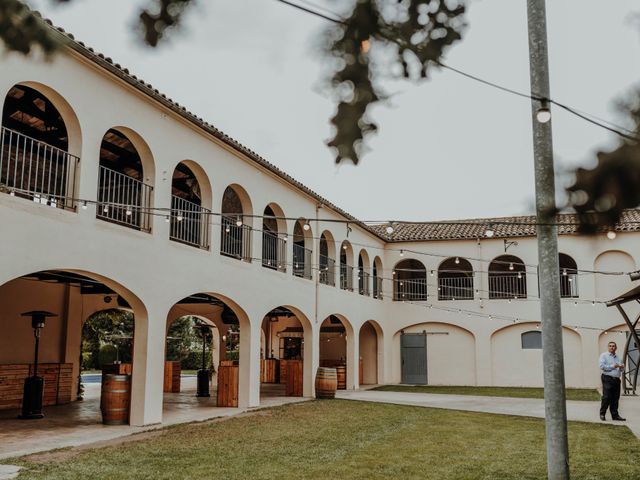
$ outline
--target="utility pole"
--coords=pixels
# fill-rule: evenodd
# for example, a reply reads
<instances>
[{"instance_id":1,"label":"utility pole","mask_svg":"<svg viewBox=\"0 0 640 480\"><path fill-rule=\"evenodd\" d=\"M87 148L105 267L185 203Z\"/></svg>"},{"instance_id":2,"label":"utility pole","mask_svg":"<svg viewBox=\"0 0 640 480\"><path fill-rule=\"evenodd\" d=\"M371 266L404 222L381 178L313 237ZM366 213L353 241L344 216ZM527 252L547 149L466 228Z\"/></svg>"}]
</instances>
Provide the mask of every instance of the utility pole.
<instances>
[{"instance_id":1,"label":"utility pole","mask_svg":"<svg viewBox=\"0 0 640 480\"><path fill-rule=\"evenodd\" d=\"M532 107L536 210L538 223L537 230L540 297L542 326L545 416L548 479L553 480L569 480L569 465L561 315L557 237L557 226L548 225L555 219L555 196L552 133L548 101L550 97L545 0L527 0L531 92L533 97Z\"/></svg>"}]
</instances>

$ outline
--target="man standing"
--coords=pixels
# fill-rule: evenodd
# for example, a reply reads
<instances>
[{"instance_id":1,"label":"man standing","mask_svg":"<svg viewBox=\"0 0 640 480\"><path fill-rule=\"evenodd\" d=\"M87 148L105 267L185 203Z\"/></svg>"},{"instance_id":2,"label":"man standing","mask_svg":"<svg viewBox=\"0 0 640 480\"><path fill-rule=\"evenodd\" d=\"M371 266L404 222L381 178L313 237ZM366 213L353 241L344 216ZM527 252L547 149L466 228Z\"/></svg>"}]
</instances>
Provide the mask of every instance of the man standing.
<instances>
[{"instance_id":1,"label":"man standing","mask_svg":"<svg viewBox=\"0 0 640 480\"><path fill-rule=\"evenodd\" d=\"M609 407L613 420L622 421L627 420L619 415L618 408L620 393L620 387L621 383L620 379L624 366L621 360L616 354L617 344L613 341L608 343L608 352L600 354L599 364L602 375L601 376L603 392L600 411L600 418L602 421L606 420L605 414Z\"/></svg>"}]
</instances>

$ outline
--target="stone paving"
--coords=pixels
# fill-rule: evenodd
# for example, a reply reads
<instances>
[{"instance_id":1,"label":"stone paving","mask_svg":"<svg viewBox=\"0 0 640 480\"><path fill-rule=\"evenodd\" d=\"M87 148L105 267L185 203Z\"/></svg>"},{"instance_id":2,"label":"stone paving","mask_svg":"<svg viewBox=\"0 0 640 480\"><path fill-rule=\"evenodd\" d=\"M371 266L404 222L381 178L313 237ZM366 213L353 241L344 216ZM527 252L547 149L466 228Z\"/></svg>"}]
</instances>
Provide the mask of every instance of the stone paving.
<instances>
[{"instance_id":1,"label":"stone paving","mask_svg":"<svg viewBox=\"0 0 640 480\"><path fill-rule=\"evenodd\" d=\"M260 407L246 408L216 408L215 389L210 398L195 398L195 380L183 380L183 392L175 394L164 394L163 423L146 427L120 426L107 426L102 424L99 406L100 384L86 384L85 400L64 405L43 408L46 418L38 420L17 420L18 411L14 410L0 411L0 460L58 448L78 446L101 441L110 440L140 432L162 428L166 426L235 415L251 410L307 400L305 397L284 397L284 385L263 385Z\"/></svg>"},{"instance_id":2,"label":"stone paving","mask_svg":"<svg viewBox=\"0 0 640 480\"><path fill-rule=\"evenodd\" d=\"M338 391L337 398L395 404L489 413L544 418L544 399L497 397L399 392L367 390L358 390L354 391ZM640 438L640 396L621 397L619 410L622 416L626 418L627 422L613 422L607 413L607 424L629 427L636 436ZM567 414L568 420L603 423L599 418L599 410L600 402L588 401L567 401Z\"/></svg>"}]
</instances>

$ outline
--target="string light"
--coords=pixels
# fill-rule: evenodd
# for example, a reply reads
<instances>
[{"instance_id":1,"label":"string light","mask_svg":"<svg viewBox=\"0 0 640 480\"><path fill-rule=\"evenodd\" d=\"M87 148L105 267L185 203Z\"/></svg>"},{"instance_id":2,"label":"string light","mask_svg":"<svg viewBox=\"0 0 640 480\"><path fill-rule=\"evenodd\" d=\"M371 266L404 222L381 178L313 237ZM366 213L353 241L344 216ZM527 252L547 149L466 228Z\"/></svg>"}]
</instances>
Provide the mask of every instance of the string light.
<instances>
[{"instance_id":1,"label":"string light","mask_svg":"<svg viewBox=\"0 0 640 480\"><path fill-rule=\"evenodd\" d=\"M181 222L183 220L183 216L181 211L178 211L176 218L178 222Z\"/></svg>"},{"instance_id":2,"label":"string light","mask_svg":"<svg viewBox=\"0 0 640 480\"><path fill-rule=\"evenodd\" d=\"M81 208L84 210L87 210L88 208L88 206L86 201L87 200L83 201Z\"/></svg>"},{"instance_id":3,"label":"string light","mask_svg":"<svg viewBox=\"0 0 640 480\"><path fill-rule=\"evenodd\" d=\"M303 230L305 231L309 231L311 227L310 226L309 222L307 221L306 221L303 226Z\"/></svg>"},{"instance_id":4,"label":"string light","mask_svg":"<svg viewBox=\"0 0 640 480\"><path fill-rule=\"evenodd\" d=\"M385 229L386 233L390 235L394 232L394 228L391 222L389 222L386 227Z\"/></svg>"},{"instance_id":5,"label":"string light","mask_svg":"<svg viewBox=\"0 0 640 480\"><path fill-rule=\"evenodd\" d=\"M460 261L459 257L456 257L455 260L455 264L459 264L460 262Z\"/></svg>"},{"instance_id":6,"label":"string light","mask_svg":"<svg viewBox=\"0 0 640 480\"><path fill-rule=\"evenodd\" d=\"M400 257L404 257L404 250L401 249L400 252Z\"/></svg>"},{"instance_id":7,"label":"string light","mask_svg":"<svg viewBox=\"0 0 640 480\"><path fill-rule=\"evenodd\" d=\"M163 217L165 218L165 222L168 223L170 222L170 217L168 216Z\"/></svg>"},{"instance_id":8,"label":"string light","mask_svg":"<svg viewBox=\"0 0 640 480\"><path fill-rule=\"evenodd\" d=\"M236 221L236 225L237 227L241 227L243 224L243 223L242 219L238 218Z\"/></svg>"},{"instance_id":9,"label":"string light","mask_svg":"<svg viewBox=\"0 0 640 480\"><path fill-rule=\"evenodd\" d=\"M615 231L613 230L609 230L606 235L609 240L613 240L615 239L617 235Z\"/></svg>"},{"instance_id":10,"label":"string light","mask_svg":"<svg viewBox=\"0 0 640 480\"><path fill-rule=\"evenodd\" d=\"M131 216L132 215L132 211L130 206L127 206L125 213L127 216Z\"/></svg>"},{"instance_id":11,"label":"string light","mask_svg":"<svg viewBox=\"0 0 640 480\"><path fill-rule=\"evenodd\" d=\"M510 263L508 268L509 268L510 271L513 271L514 270L514 266L513 263Z\"/></svg>"},{"instance_id":12,"label":"string light","mask_svg":"<svg viewBox=\"0 0 640 480\"><path fill-rule=\"evenodd\" d=\"M108 213L109 211L109 207L106 205L105 204L102 210L103 210L103 213Z\"/></svg>"}]
</instances>

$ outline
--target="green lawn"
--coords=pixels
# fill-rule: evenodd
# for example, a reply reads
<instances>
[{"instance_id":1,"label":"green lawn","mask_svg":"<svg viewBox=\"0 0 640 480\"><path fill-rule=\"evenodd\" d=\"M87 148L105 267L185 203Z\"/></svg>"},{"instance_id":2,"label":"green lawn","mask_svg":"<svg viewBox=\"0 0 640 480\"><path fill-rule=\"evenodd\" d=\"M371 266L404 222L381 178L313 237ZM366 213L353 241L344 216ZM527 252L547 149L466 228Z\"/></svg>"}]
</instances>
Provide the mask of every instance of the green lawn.
<instances>
[{"instance_id":1,"label":"green lawn","mask_svg":"<svg viewBox=\"0 0 640 480\"><path fill-rule=\"evenodd\" d=\"M19 479L83 479L91 478L130 479L189 479L212 478L237 479L401 479L476 480L540 479L546 477L543 421L538 419L340 400L306 402L268 409L223 421L178 426L117 446L75 452L61 451L62 460L41 455L3 462L26 466ZM625 427L574 422L569 425L572 479L614 480L640 478L640 441Z\"/></svg>"},{"instance_id":2,"label":"green lawn","mask_svg":"<svg viewBox=\"0 0 640 480\"><path fill-rule=\"evenodd\" d=\"M421 393L490 396L526 398L544 398L544 390L540 388L516 387L484 387L462 386L396 385L384 385L372 390ZM565 391L567 400L598 401L602 398L596 389L576 389L570 388Z\"/></svg>"}]
</instances>

